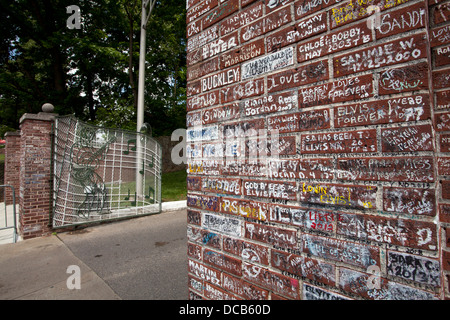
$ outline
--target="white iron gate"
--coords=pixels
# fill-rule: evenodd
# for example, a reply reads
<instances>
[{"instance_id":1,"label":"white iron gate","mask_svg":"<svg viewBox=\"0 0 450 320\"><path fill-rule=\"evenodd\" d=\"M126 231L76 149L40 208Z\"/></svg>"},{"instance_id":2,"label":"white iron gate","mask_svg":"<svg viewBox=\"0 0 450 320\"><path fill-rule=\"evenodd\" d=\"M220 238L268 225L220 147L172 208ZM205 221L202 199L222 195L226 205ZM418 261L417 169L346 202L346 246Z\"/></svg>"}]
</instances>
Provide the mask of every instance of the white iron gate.
<instances>
[{"instance_id":1,"label":"white iron gate","mask_svg":"<svg viewBox=\"0 0 450 320\"><path fill-rule=\"evenodd\" d=\"M71 116L57 117L55 122L54 159L54 184L53 227L58 228L67 226L161 212L161 165L162 151L158 142L149 136L144 134L114 129L108 129L89 125ZM137 187L136 180L142 185Z\"/></svg>"}]
</instances>

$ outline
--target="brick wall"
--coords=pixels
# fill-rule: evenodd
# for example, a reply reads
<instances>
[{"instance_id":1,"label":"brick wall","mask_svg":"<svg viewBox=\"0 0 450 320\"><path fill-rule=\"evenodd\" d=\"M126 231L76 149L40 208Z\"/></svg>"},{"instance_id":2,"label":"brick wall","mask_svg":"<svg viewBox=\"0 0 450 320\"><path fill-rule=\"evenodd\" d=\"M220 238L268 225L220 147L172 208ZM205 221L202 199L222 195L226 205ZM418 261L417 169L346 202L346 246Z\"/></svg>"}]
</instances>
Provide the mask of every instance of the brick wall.
<instances>
[{"instance_id":1,"label":"brick wall","mask_svg":"<svg viewBox=\"0 0 450 320\"><path fill-rule=\"evenodd\" d=\"M18 198L17 198L20 186L20 155L21 151L20 134L19 132L10 132L5 134L6 144L5 149L4 180L4 184L14 187L16 198L16 203L18 203ZM13 204L12 192L10 188L5 188L5 202L7 206Z\"/></svg>"},{"instance_id":2,"label":"brick wall","mask_svg":"<svg viewBox=\"0 0 450 320\"><path fill-rule=\"evenodd\" d=\"M448 168L450 147L449 77L450 65L449 1L412 1L374 0L370 1L300 0L187 0L187 7L187 90L188 220L189 290L191 299L449 299L450 249L448 237L450 224L450 184Z\"/></svg>"},{"instance_id":3,"label":"brick wall","mask_svg":"<svg viewBox=\"0 0 450 320\"><path fill-rule=\"evenodd\" d=\"M24 115L21 120L21 141L22 147L21 156L19 201L20 219L20 234L24 240L47 235L51 233L50 223L52 187L53 182L52 177L52 131L53 119L50 114L41 113L38 115Z\"/></svg>"}]
</instances>

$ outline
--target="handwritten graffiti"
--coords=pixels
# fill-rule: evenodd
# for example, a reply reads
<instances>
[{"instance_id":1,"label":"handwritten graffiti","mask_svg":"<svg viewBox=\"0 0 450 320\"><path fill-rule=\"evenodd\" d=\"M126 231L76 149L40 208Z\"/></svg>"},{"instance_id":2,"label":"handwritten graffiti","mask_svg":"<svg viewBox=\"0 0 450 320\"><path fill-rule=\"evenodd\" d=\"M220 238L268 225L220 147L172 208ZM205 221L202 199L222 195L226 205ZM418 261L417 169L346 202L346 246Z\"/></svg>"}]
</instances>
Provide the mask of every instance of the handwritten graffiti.
<instances>
[{"instance_id":1,"label":"handwritten graffiti","mask_svg":"<svg viewBox=\"0 0 450 320\"><path fill-rule=\"evenodd\" d=\"M398 276L405 279L434 286L441 286L440 277L440 264L438 260L431 259L419 256L412 255L404 253L389 251L388 256L387 273L390 275Z\"/></svg>"}]
</instances>

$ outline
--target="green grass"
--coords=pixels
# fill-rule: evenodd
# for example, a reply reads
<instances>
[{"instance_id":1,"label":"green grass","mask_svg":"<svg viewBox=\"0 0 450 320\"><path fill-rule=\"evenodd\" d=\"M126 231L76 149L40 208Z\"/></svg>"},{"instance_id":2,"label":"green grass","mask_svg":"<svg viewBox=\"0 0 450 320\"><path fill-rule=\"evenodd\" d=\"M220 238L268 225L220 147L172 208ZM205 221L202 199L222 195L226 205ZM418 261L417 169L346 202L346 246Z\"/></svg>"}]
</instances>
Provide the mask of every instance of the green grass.
<instances>
[{"instance_id":1,"label":"green grass","mask_svg":"<svg viewBox=\"0 0 450 320\"><path fill-rule=\"evenodd\" d=\"M186 183L187 173L185 169L180 171L166 173L162 175L161 192L162 202L175 201L186 200L187 196L187 187Z\"/></svg>"}]
</instances>

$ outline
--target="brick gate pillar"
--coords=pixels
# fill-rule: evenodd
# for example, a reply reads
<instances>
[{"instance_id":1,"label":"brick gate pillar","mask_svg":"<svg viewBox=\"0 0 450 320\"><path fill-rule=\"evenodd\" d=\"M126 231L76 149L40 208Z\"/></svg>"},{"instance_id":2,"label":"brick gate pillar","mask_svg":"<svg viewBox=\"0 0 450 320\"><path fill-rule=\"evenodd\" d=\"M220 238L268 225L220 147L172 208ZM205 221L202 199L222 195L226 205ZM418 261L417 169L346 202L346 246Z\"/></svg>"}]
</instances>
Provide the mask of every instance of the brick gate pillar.
<instances>
[{"instance_id":1,"label":"brick gate pillar","mask_svg":"<svg viewBox=\"0 0 450 320\"><path fill-rule=\"evenodd\" d=\"M20 132L9 132L5 134L6 145L5 150L5 161L4 180L4 184L14 187L16 194L16 202L20 186L20 164L21 142L21 137ZM13 204L13 199L12 190L9 188L5 188L5 204L9 205Z\"/></svg>"},{"instance_id":2,"label":"brick gate pillar","mask_svg":"<svg viewBox=\"0 0 450 320\"><path fill-rule=\"evenodd\" d=\"M50 219L52 208L52 188L53 184L52 175L52 127L54 123L55 114L51 113L53 109L42 108L48 112L43 112L36 114L24 114L20 120L21 138L21 155L19 199L20 222L19 233L23 240L47 235L51 233Z\"/></svg>"}]
</instances>

